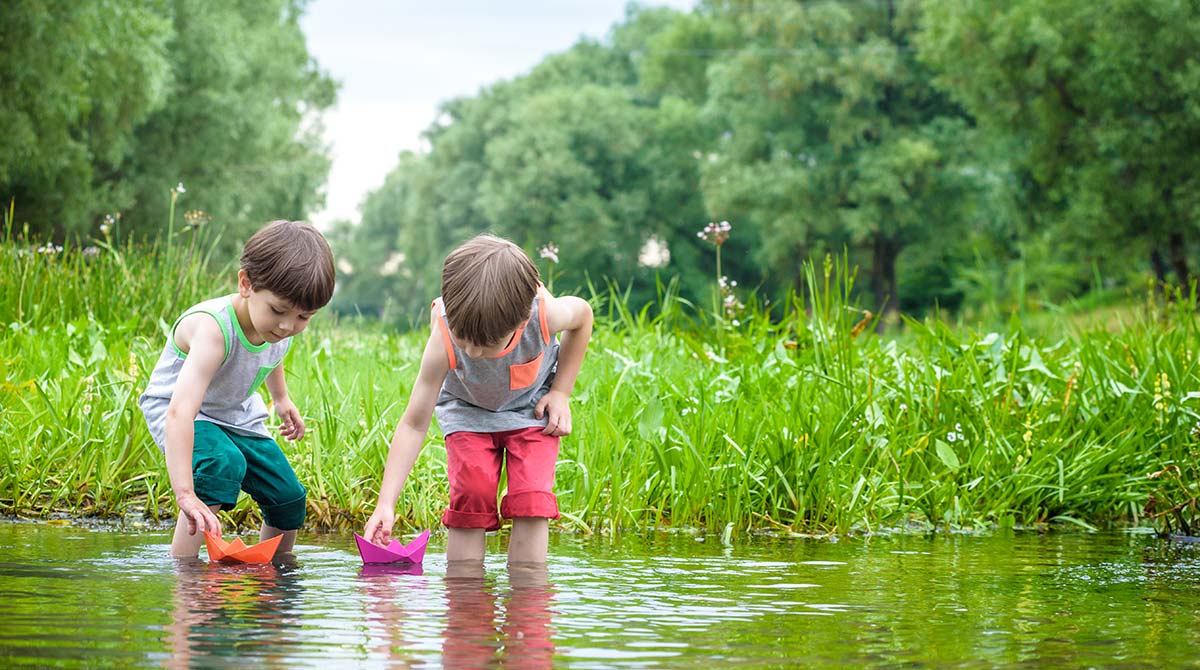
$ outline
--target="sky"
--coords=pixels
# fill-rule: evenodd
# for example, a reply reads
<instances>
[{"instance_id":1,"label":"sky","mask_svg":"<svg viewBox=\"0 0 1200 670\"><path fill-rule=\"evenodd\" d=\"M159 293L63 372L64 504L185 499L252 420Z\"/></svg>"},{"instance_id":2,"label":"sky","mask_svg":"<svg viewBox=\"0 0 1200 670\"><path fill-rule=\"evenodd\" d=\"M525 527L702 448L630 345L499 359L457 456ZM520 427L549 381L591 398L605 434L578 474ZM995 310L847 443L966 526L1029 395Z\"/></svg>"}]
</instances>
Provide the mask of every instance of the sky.
<instances>
[{"instance_id":1,"label":"sky","mask_svg":"<svg viewBox=\"0 0 1200 670\"><path fill-rule=\"evenodd\" d=\"M320 228L337 219L360 220L359 205L368 192L380 186L403 150L427 151L419 134L435 120L439 102L474 95L485 85L524 74L548 55L566 50L584 36L601 39L625 16L627 0L447 0L415 2L410 0L312 0L301 22L310 50L319 67L341 83L337 105L324 115L326 142L330 145L333 161L327 184L325 209L310 218ZM646 0L640 4L690 9L695 0Z\"/></svg>"}]
</instances>

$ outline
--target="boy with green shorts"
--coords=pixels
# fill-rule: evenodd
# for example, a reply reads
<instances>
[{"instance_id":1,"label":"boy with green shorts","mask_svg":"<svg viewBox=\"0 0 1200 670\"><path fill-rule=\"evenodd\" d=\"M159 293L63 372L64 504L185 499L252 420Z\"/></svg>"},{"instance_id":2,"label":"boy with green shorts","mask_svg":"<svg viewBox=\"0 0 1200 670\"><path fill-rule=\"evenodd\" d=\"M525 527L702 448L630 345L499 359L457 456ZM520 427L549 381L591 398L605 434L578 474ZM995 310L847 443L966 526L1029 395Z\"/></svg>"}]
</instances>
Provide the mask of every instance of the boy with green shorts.
<instances>
[{"instance_id":1,"label":"boy with green shorts","mask_svg":"<svg viewBox=\"0 0 1200 670\"><path fill-rule=\"evenodd\" d=\"M288 393L282 362L293 337L305 329L313 315L330 301L335 283L334 261L328 243L314 227L301 221L274 221L249 238L242 252L237 292L197 304L178 317L139 403L154 439L166 456L168 474L180 510L170 552L177 557L196 557L203 539L202 531L222 532L215 511L236 504L240 489L246 491L259 505L264 518L259 541L283 534L277 553L290 552L305 516L306 493L279 446L266 429L267 407L256 389L265 382L282 425L280 432L287 440L300 440L306 427Z\"/></svg>"}]
</instances>

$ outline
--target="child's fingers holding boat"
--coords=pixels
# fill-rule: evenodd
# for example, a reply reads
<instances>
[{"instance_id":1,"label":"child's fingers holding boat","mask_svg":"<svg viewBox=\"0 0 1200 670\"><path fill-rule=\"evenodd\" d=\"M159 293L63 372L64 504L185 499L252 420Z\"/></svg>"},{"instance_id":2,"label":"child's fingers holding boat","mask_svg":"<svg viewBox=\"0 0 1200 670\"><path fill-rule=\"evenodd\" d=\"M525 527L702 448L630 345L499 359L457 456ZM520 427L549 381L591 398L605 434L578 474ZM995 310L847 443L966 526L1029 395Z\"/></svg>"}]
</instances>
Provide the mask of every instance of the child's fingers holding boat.
<instances>
[{"instance_id":1,"label":"child's fingers holding boat","mask_svg":"<svg viewBox=\"0 0 1200 670\"><path fill-rule=\"evenodd\" d=\"M394 521L394 511L383 508L377 508L368 521L364 529L363 537L375 544L379 546L386 546L390 543Z\"/></svg>"},{"instance_id":2,"label":"child's fingers holding boat","mask_svg":"<svg viewBox=\"0 0 1200 670\"><path fill-rule=\"evenodd\" d=\"M221 526L218 518L210 507L206 505L193 494L179 500L180 513L187 519L189 535L193 535L197 532L211 531L217 535L221 535Z\"/></svg>"}]
</instances>

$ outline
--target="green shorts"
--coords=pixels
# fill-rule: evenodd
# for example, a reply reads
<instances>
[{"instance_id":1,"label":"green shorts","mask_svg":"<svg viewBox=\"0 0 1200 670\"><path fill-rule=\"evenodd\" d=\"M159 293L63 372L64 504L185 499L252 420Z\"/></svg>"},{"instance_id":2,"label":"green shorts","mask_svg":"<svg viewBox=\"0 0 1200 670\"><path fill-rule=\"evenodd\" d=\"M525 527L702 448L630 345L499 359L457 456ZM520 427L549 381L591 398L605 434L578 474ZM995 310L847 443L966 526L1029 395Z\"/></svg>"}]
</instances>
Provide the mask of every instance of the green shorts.
<instances>
[{"instance_id":1,"label":"green shorts","mask_svg":"<svg viewBox=\"0 0 1200 670\"><path fill-rule=\"evenodd\" d=\"M280 530L298 530L303 524L306 512L306 490L300 483L277 442L270 438L240 434L208 421L194 421L193 481L197 497L206 504L229 508L236 504L240 490L244 490L259 504L265 523Z\"/></svg>"}]
</instances>

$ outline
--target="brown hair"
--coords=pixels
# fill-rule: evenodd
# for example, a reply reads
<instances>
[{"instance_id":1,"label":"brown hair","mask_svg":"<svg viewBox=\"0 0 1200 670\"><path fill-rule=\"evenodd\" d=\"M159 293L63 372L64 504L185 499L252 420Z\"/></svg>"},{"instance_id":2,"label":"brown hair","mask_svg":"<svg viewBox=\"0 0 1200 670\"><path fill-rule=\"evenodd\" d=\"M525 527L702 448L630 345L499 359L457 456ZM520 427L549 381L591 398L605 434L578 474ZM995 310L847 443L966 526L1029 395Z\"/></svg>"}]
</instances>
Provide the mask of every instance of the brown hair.
<instances>
[{"instance_id":1,"label":"brown hair","mask_svg":"<svg viewBox=\"0 0 1200 670\"><path fill-rule=\"evenodd\" d=\"M453 250L445 260L442 273L442 297L450 330L456 336L480 346L493 345L529 318L540 281L538 270L526 254L513 242L491 235L479 235Z\"/></svg>"},{"instance_id":2,"label":"brown hair","mask_svg":"<svg viewBox=\"0 0 1200 670\"><path fill-rule=\"evenodd\" d=\"M311 224L300 221L276 220L263 227L246 242L241 258L241 266L254 290L269 290L304 311L315 311L325 306L332 297L335 284L334 260L328 242Z\"/></svg>"}]
</instances>

